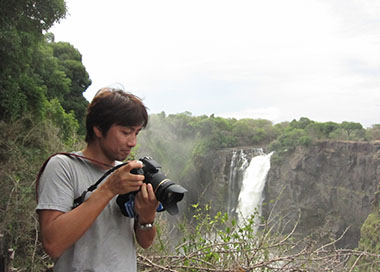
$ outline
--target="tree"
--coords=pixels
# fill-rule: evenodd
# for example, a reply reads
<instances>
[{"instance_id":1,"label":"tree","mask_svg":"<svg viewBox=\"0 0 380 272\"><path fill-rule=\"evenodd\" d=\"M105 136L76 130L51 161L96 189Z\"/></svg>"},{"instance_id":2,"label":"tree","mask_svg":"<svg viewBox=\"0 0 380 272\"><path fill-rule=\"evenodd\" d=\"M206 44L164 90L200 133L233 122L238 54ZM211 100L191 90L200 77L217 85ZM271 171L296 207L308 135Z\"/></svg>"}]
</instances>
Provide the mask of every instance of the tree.
<instances>
[{"instance_id":1,"label":"tree","mask_svg":"<svg viewBox=\"0 0 380 272\"><path fill-rule=\"evenodd\" d=\"M46 87L42 86L43 81L36 71L36 68L34 60L38 54L40 44L44 42L43 31L47 30L56 22L65 17L66 11L66 6L64 0L20 0L16 1L4 0L0 0L0 40L0 119L15 120L25 113L36 111L40 113L46 97Z\"/></svg>"},{"instance_id":2,"label":"tree","mask_svg":"<svg viewBox=\"0 0 380 272\"><path fill-rule=\"evenodd\" d=\"M314 122L309 119L305 117L302 117L298 120L300 121L296 121L295 119L290 122L290 126L294 128L301 129L305 129L308 125L313 123Z\"/></svg>"},{"instance_id":3,"label":"tree","mask_svg":"<svg viewBox=\"0 0 380 272\"><path fill-rule=\"evenodd\" d=\"M57 58L59 64L62 70L70 81L68 92L57 93L57 90L53 88L52 93L48 93L48 96L57 97L65 110L67 112L73 111L80 125L80 133L84 134L85 130L85 118L88 101L84 98L83 93L91 84L91 81L87 72L82 62L82 56L78 50L68 43L62 42L54 43L48 43L53 49L53 54L55 58Z\"/></svg>"},{"instance_id":4,"label":"tree","mask_svg":"<svg viewBox=\"0 0 380 272\"><path fill-rule=\"evenodd\" d=\"M366 131L367 137L368 139L373 141L376 140L380 140L380 124L377 124L373 125L370 129L369 127Z\"/></svg>"},{"instance_id":5,"label":"tree","mask_svg":"<svg viewBox=\"0 0 380 272\"><path fill-rule=\"evenodd\" d=\"M354 122L350 122L344 121L341 125L342 128L347 131L348 136L350 139L353 135L354 137L355 138L363 138L364 131L363 126L359 123ZM358 140L360 139L356 139L354 140Z\"/></svg>"}]
</instances>

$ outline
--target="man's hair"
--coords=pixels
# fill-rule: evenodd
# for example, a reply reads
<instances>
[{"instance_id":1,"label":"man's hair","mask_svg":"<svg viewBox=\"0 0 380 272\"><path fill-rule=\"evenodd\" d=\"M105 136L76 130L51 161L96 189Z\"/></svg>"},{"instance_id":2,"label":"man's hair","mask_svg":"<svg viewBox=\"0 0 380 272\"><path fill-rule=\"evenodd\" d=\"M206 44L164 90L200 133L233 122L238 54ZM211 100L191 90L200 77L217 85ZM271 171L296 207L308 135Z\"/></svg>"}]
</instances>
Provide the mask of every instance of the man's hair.
<instances>
[{"instance_id":1,"label":"man's hair","mask_svg":"<svg viewBox=\"0 0 380 272\"><path fill-rule=\"evenodd\" d=\"M94 132L93 128L96 127L105 135L113 124L130 127L133 126L139 126L146 127L148 120L147 110L140 98L132 94L119 89L108 88L104 88L99 90L88 107L86 119L86 127L87 131L85 140L88 143L94 140Z\"/></svg>"}]
</instances>

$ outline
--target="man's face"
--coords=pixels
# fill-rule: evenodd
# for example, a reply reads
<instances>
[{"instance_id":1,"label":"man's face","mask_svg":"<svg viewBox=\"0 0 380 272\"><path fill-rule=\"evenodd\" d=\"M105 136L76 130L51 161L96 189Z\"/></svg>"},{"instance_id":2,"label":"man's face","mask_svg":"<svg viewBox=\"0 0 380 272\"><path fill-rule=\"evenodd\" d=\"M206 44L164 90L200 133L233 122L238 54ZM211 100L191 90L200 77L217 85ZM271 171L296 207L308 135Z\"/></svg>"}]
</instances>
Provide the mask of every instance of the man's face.
<instances>
[{"instance_id":1,"label":"man's face","mask_svg":"<svg viewBox=\"0 0 380 272\"><path fill-rule=\"evenodd\" d=\"M122 161L126 159L130 153L132 148L136 146L137 142L137 136L143 126L136 126L128 127L114 124L110 128L107 133L100 138L100 147L105 156L111 161L116 161L114 160Z\"/></svg>"}]
</instances>

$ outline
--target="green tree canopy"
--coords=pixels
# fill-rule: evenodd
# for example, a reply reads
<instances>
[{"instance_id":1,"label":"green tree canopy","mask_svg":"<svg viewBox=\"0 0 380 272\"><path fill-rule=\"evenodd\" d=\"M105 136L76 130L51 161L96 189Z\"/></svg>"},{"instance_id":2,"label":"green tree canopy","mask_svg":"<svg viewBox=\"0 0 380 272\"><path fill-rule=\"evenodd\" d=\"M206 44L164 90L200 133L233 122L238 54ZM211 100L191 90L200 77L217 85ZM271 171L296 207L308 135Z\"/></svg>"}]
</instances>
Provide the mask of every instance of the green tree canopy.
<instances>
[{"instance_id":1,"label":"green tree canopy","mask_svg":"<svg viewBox=\"0 0 380 272\"><path fill-rule=\"evenodd\" d=\"M41 43L45 42L42 32L47 30L56 22L65 17L66 11L66 6L64 0L33 0L20 0L14 1L4 0L0 0L0 43L0 119L5 119L12 120L16 119L26 112L41 111L46 97L46 86L43 86L43 80L38 73L39 58L41 55Z\"/></svg>"},{"instance_id":2,"label":"green tree canopy","mask_svg":"<svg viewBox=\"0 0 380 272\"><path fill-rule=\"evenodd\" d=\"M53 49L53 55L58 61L60 67L70 81L68 92L59 93L54 87L51 94L48 93L48 96L57 97L65 110L67 112L73 111L80 125L81 132L84 133L85 129L85 117L88 101L83 97L83 93L91 84L90 78L82 62L82 56L78 50L68 43L63 42L53 43L55 42L49 44Z\"/></svg>"},{"instance_id":3,"label":"green tree canopy","mask_svg":"<svg viewBox=\"0 0 380 272\"><path fill-rule=\"evenodd\" d=\"M50 118L51 105L56 105L57 101L51 102L55 98L63 108L64 112L56 111L63 114L73 114L80 126L80 133L84 134L85 128L84 119L88 102L83 96L83 92L88 88L91 83L89 76L83 64L80 52L67 42L54 43L54 34L46 32L52 25L66 16L66 6L64 0L33 1L29 0L14 1L0 0L2 8L0 14L0 120L10 121L15 120L28 113L40 118Z\"/></svg>"}]
</instances>

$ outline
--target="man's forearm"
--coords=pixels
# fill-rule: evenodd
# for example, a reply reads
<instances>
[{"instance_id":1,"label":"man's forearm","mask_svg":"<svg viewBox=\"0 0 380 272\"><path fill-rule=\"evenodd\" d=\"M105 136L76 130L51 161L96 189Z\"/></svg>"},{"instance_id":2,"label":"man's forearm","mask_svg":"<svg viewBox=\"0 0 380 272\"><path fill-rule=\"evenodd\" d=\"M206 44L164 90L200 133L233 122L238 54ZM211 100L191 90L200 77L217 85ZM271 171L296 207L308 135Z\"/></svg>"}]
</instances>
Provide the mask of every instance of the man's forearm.
<instances>
[{"instance_id":1,"label":"man's forearm","mask_svg":"<svg viewBox=\"0 0 380 272\"><path fill-rule=\"evenodd\" d=\"M138 243L141 247L145 249L149 248L152 244L156 235L156 226L153 225L150 229L142 228L140 223L138 222L138 218L136 218L135 221L134 227L135 231L136 239Z\"/></svg>"}]
</instances>

